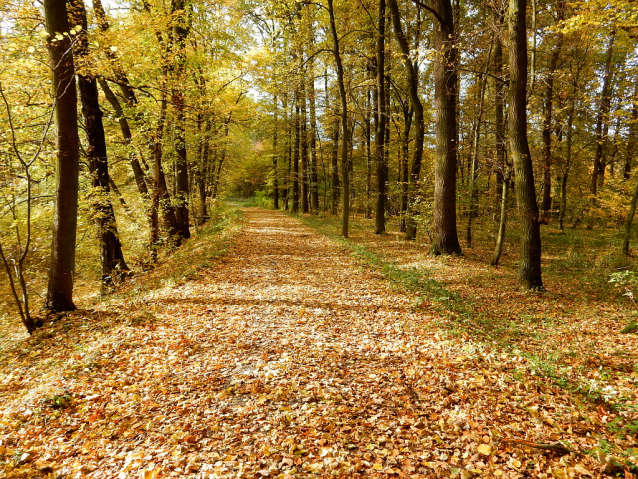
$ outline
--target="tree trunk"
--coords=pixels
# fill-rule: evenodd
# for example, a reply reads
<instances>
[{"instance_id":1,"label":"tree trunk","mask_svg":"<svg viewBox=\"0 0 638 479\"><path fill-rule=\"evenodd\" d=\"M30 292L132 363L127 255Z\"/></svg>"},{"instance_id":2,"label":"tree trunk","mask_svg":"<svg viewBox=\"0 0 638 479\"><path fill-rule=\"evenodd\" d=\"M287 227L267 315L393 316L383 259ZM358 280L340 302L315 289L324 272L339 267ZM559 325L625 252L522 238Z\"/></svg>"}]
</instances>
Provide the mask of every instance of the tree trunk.
<instances>
[{"instance_id":1,"label":"tree trunk","mask_svg":"<svg viewBox=\"0 0 638 479\"><path fill-rule=\"evenodd\" d=\"M403 108L404 112L404 129L401 153L401 163L399 175L400 179L400 186L401 195L400 204L400 231L404 233L406 232L406 219L408 208L408 189L409 181L408 177L409 159L409 140L413 114L413 109L406 106Z\"/></svg>"},{"instance_id":2,"label":"tree trunk","mask_svg":"<svg viewBox=\"0 0 638 479\"><path fill-rule=\"evenodd\" d=\"M410 48L402 29L399 8L396 0L388 0L388 4L391 9L394 31L402 53L408 85L410 100L414 113L416 126L414 139L415 143L414 148L414 155L409 177L409 193L411 190L412 198L408 192L408 209L406 221L406 232L405 237L408 241L416 239L416 223L414 219L412 209L416 195L418 195L418 188L423 152L425 127L424 120L424 113L422 104L418 94L418 72L416 66L412 63Z\"/></svg>"},{"instance_id":3,"label":"tree trunk","mask_svg":"<svg viewBox=\"0 0 638 479\"><path fill-rule=\"evenodd\" d=\"M273 169L273 205L275 210L279 210L279 192L278 169L278 154L277 150L278 146L278 99L276 94L274 97L274 120L273 143L273 151L272 155Z\"/></svg>"},{"instance_id":4,"label":"tree trunk","mask_svg":"<svg viewBox=\"0 0 638 479\"><path fill-rule=\"evenodd\" d=\"M467 247L472 248L472 225L474 217L478 215L477 209L478 197L477 179L479 156L479 149L482 119L484 111L484 101L491 54L493 46L493 41L491 42L485 65L485 70L480 78L479 101L478 111L473 130L473 137L471 157L471 163L469 196L468 219L466 235Z\"/></svg>"},{"instance_id":5,"label":"tree trunk","mask_svg":"<svg viewBox=\"0 0 638 479\"><path fill-rule=\"evenodd\" d=\"M301 145L301 140L300 136L301 132L300 117L300 101L299 92L295 90L295 114L294 118L295 126L295 138L293 154L293 194L292 213L298 213L299 209L299 198L300 194L299 175L300 151Z\"/></svg>"},{"instance_id":6,"label":"tree trunk","mask_svg":"<svg viewBox=\"0 0 638 479\"><path fill-rule=\"evenodd\" d=\"M440 19L440 23L435 27L434 40L434 47L439 58L434 67L435 86L436 134L435 184L432 252L436 255L461 255L462 251L458 239L456 221L456 194L457 148L456 100L457 96L457 52L452 8L450 0L433 0L432 4Z\"/></svg>"},{"instance_id":7,"label":"tree trunk","mask_svg":"<svg viewBox=\"0 0 638 479\"><path fill-rule=\"evenodd\" d=\"M503 77L503 55L500 31L504 20L502 11L495 14L495 22L499 30L495 35L494 40L494 73L495 77L494 86L494 93L495 123L494 127L495 137L496 162L495 167L496 181L495 196L497 203L502 200L502 191L505 175L506 141L505 137L504 114L505 92Z\"/></svg>"},{"instance_id":8,"label":"tree trunk","mask_svg":"<svg viewBox=\"0 0 638 479\"><path fill-rule=\"evenodd\" d=\"M115 77L114 80L118 85L123 96L129 106L133 106L138 102L135 91L126 74L117 56L117 53L109 48L104 50L107 57L111 62ZM106 32L109 28L109 23L104 9L101 0L93 0L93 8L96 18L98 29L102 32Z\"/></svg>"},{"instance_id":9,"label":"tree trunk","mask_svg":"<svg viewBox=\"0 0 638 479\"><path fill-rule=\"evenodd\" d=\"M349 134L347 101L344 77L344 73L340 51L338 34L336 30L333 0L328 0L328 6L333 44L333 53L335 60L337 71L337 80L341 102L341 129L342 133L341 154L341 169L343 185L343 192L342 196L343 200L342 217L342 236L348 238L350 207L350 184L348 162Z\"/></svg>"},{"instance_id":10,"label":"tree trunk","mask_svg":"<svg viewBox=\"0 0 638 479\"><path fill-rule=\"evenodd\" d=\"M340 120L335 118L333 122L332 137L331 164L332 189L331 192L331 214L337 215L340 199L341 188L339 174L339 166L338 159L340 140Z\"/></svg>"},{"instance_id":11,"label":"tree trunk","mask_svg":"<svg viewBox=\"0 0 638 479\"><path fill-rule=\"evenodd\" d=\"M563 34L558 32L556 42L551 55L547 73L545 97L543 108L543 129L542 133L543 147L543 196L541 209L543 222L548 222L552 203L551 190L552 150L552 139L551 139L553 115L554 77L557 67L562 47L563 39ZM564 0L558 4L558 23L562 22L564 15Z\"/></svg>"},{"instance_id":12,"label":"tree trunk","mask_svg":"<svg viewBox=\"0 0 638 479\"><path fill-rule=\"evenodd\" d=\"M153 260L156 260L156 250L160 242L159 217L161 212L162 219L170 242L177 240L179 244L179 230L175 213L168 190L162 163L163 151L163 138L167 107L166 88L166 70L164 66L162 77L163 86L160 101L160 109L156 126L153 134L150 139L150 143L153 156L153 192L151 206L151 233L150 238L151 256Z\"/></svg>"},{"instance_id":13,"label":"tree trunk","mask_svg":"<svg viewBox=\"0 0 638 479\"><path fill-rule=\"evenodd\" d=\"M96 196L92 205L95 222L98 233L103 285L108 288L112 288L122 277L124 272L128 270L124 257L117 229L115 215L109 196L110 191L106 142L102 119L102 113L99 106L97 84L96 80L82 75L78 75L78 83L88 143L88 163Z\"/></svg>"},{"instance_id":14,"label":"tree trunk","mask_svg":"<svg viewBox=\"0 0 638 479\"><path fill-rule=\"evenodd\" d=\"M317 146L317 131L316 104L316 98L314 82L314 67L312 62L310 62L310 67L309 98L310 120L310 135L309 139L310 155L310 195L311 211L315 214L319 213L318 171Z\"/></svg>"},{"instance_id":15,"label":"tree trunk","mask_svg":"<svg viewBox=\"0 0 638 479\"><path fill-rule=\"evenodd\" d=\"M308 122L307 105L307 91L304 78L302 84L301 107L301 156L300 169L301 197L302 213L306 214L309 213L309 184L308 180L309 166L308 130L307 126Z\"/></svg>"},{"instance_id":16,"label":"tree trunk","mask_svg":"<svg viewBox=\"0 0 638 479\"><path fill-rule=\"evenodd\" d=\"M97 80L80 71L77 76L77 80L88 144L87 157L93 190L91 201L92 212L98 235L102 275L102 284L104 288L111 289L119 282L128 268L125 261L117 229L115 215L109 195L110 191L107 148L103 122L103 116L99 104ZM79 64L86 60L88 53L88 39L86 35L88 24L85 6L82 0L73 0L68 2L69 10L69 18L77 25L82 25L84 31L76 38L75 53Z\"/></svg>"},{"instance_id":17,"label":"tree trunk","mask_svg":"<svg viewBox=\"0 0 638 479\"><path fill-rule=\"evenodd\" d=\"M500 216L499 227L496 245L491 261L491 266L497 267L499 264L500 258L502 254L505 236L507 217L507 205L509 188L508 187L511 177L511 172L509 171L504 177L505 180L502 186L502 192Z\"/></svg>"},{"instance_id":18,"label":"tree trunk","mask_svg":"<svg viewBox=\"0 0 638 479\"><path fill-rule=\"evenodd\" d=\"M625 256L629 256L630 250L629 246L630 246L631 233L632 225L636 210L636 206L638 201L638 181L636 181L632 198L630 203L630 207L629 211L625 220L624 229L624 234L622 248L622 254Z\"/></svg>"},{"instance_id":19,"label":"tree trunk","mask_svg":"<svg viewBox=\"0 0 638 479\"><path fill-rule=\"evenodd\" d=\"M623 173L623 177L626 181L630 177L636 144L638 140L638 81L634 80L636 83L633 97L634 99L632 103L632 113L627 141L625 161Z\"/></svg>"},{"instance_id":20,"label":"tree trunk","mask_svg":"<svg viewBox=\"0 0 638 479\"><path fill-rule=\"evenodd\" d=\"M175 214L177 221L179 236L183 239L190 239L189 218L189 181L185 127L185 100L183 91L186 66L185 43L190 28L185 0L172 0L171 11L173 17L172 34L172 54L175 60L171 63L173 76L172 95L172 103L175 113L174 126L174 148L176 153L175 190Z\"/></svg>"},{"instance_id":21,"label":"tree trunk","mask_svg":"<svg viewBox=\"0 0 638 479\"><path fill-rule=\"evenodd\" d=\"M382 234L386 232L385 216L386 212L388 172L385 149L385 140L387 116L387 108L385 81L385 30L386 0L379 0L378 38L377 45L376 61L377 85L377 112L376 137L375 141L376 149L377 183L377 197L375 221L375 234Z\"/></svg>"},{"instance_id":22,"label":"tree trunk","mask_svg":"<svg viewBox=\"0 0 638 479\"><path fill-rule=\"evenodd\" d=\"M516 193L521 226L521 254L518 280L521 287L526 290L543 288L541 273L541 242L539 216L533 174L533 169L527 135L526 87L527 83L527 49L526 26L526 0L509 0L510 60L510 86L509 101L510 105L509 122L510 143L515 174Z\"/></svg>"},{"instance_id":23,"label":"tree trunk","mask_svg":"<svg viewBox=\"0 0 638 479\"><path fill-rule=\"evenodd\" d=\"M98 78L99 85L104 93L105 97L113 109L121 130L125 145L130 148L129 159L131 165L138 190L144 199L148 196L148 188L146 176L141 166L137 156L131 146L132 136L130 126L121 106L119 101L116 96L110 88L107 82L102 78Z\"/></svg>"},{"instance_id":24,"label":"tree trunk","mask_svg":"<svg viewBox=\"0 0 638 479\"><path fill-rule=\"evenodd\" d=\"M282 190L284 205L284 210L288 211L289 207L290 189L290 173L292 158L292 127L288 107L288 94L286 93L283 100L284 122L286 129L286 154L285 163L286 173L284 177L283 192Z\"/></svg>"},{"instance_id":25,"label":"tree trunk","mask_svg":"<svg viewBox=\"0 0 638 479\"><path fill-rule=\"evenodd\" d=\"M75 256L79 176L79 147L77 101L74 64L69 36L63 36L62 40L52 41L60 32L69 32L70 28L67 17L66 0L44 0L44 9L46 28L49 35L47 43L52 73L52 86L55 105L56 143L57 158L56 165L56 179L51 258L49 268L47 294L45 308L54 311L66 311L76 309L72 298L75 267Z\"/></svg>"},{"instance_id":26,"label":"tree trunk","mask_svg":"<svg viewBox=\"0 0 638 479\"><path fill-rule=\"evenodd\" d=\"M595 196L599 187L603 180L606 165L603 161L604 146L607 138L609 127L609 115L611 104L611 94L612 62L616 33L614 29L610 35L608 47L607 47L604 76L599 105L596 126L596 150L595 154L591 181L590 192Z\"/></svg>"},{"instance_id":27,"label":"tree trunk","mask_svg":"<svg viewBox=\"0 0 638 479\"><path fill-rule=\"evenodd\" d=\"M209 219L207 202L209 189L208 188L210 176L210 139L211 121L206 119L203 132L200 165L199 192L201 204L201 224L205 223Z\"/></svg>"},{"instance_id":28,"label":"tree trunk","mask_svg":"<svg viewBox=\"0 0 638 479\"><path fill-rule=\"evenodd\" d=\"M365 215L366 219L372 219L372 133L372 110L376 108L376 92L375 90L374 95L369 86L366 90L366 99L365 110L363 115L364 123L365 146L366 160L366 192ZM372 69L368 66L368 74L371 74ZM375 116L375 125L376 123L376 113Z\"/></svg>"}]
</instances>

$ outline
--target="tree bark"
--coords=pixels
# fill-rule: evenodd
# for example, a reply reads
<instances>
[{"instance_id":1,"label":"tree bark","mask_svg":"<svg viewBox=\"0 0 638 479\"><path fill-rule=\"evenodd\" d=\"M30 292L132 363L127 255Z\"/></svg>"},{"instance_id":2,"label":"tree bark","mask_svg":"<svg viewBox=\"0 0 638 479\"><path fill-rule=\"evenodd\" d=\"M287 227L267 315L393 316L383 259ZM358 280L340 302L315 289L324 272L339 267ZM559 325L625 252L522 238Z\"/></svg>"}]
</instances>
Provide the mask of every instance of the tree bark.
<instances>
[{"instance_id":1,"label":"tree bark","mask_svg":"<svg viewBox=\"0 0 638 479\"><path fill-rule=\"evenodd\" d=\"M545 99L543 107L543 129L542 133L543 147L543 194L541 210L543 222L548 222L549 214L552 204L551 190L552 156L552 139L553 107L554 85L554 76L557 68L563 41L563 34L558 32L556 42L552 51L548 68L546 82ZM564 17L564 0L558 4L558 22L562 21Z\"/></svg>"},{"instance_id":2,"label":"tree bark","mask_svg":"<svg viewBox=\"0 0 638 479\"><path fill-rule=\"evenodd\" d=\"M611 97L612 61L616 36L615 30L613 30L610 35L609 41L606 54L605 69L596 124L596 150L593 165L590 192L595 196L599 187L603 180L606 165L603 161L604 146L608 135L609 125L609 115L611 104Z\"/></svg>"},{"instance_id":3,"label":"tree bark","mask_svg":"<svg viewBox=\"0 0 638 479\"><path fill-rule=\"evenodd\" d=\"M132 134L128 120L125 115L119 101L116 96L110 88L106 80L102 78L98 78L98 82L107 100L113 109L120 126L125 145L130 148L129 159L139 193L145 198L148 196L148 188L146 176L141 166L138 158L131 146L132 138Z\"/></svg>"},{"instance_id":4,"label":"tree bark","mask_svg":"<svg viewBox=\"0 0 638 479\"><path fill-rule=\"evenodd\" d=\"M176 153L175 172L175 215L177 220L178 232L181 239L190 239L189 218L189 179L186 138L185 133L185 102L183 87L186 66L185 49L185 43L190 27L186 11L187 6L185 0L172 0L171 7L173 22L171 29L172 37L172 54L174 59L171 63L171 69L173 74L172 97L172 105L175 111L174 130L174 148Z\"/></svg>"},{"instance_id":5,"label":"tree bark","mask_svg":"<svg viewBox=\"0 0 638 479\"><path fill-rule=\"evenodd\" d=\"M117 228L115 214L109 195L110 191L107 148L103 122L103 117L99 102L97 83L96 79L80 71L77 75L78 85L88 144L87 157L92 186L94 190L92 194L91 208L98 235L103 287L109 289L113 288L123 277L128 268L125 261ZM69 7L69 16L76 25L82 25L83 31L77 38L75 52L78 65L87 69L87 65L82 65L88 54L88 39L86 35L88 25L85 6L82 0L73 0L67 3Z\"/></svg>"},{"instance_id":6,"label":"tree bark","mask_svg":"<svg viewBox=\"0 0 638 479\"><path fill-rule=\"evenodd\" d=\"M457 133L456 112L457 86L457 52L453 14L450 0L433 0L432 4L440 19L434 33L434 47L437 53L434 69L435 84L436 134L435 181L434 206L433 235L432 252L436 255L461 255L462 251L458 239L456 218Z\"/></svg>"},{"instance_id":7,"label":"tree bark","mask_svg":"<svg viewBox=\"0 0 638 479\"><path fill-rule=\"evenodd\" d=\"M469 197L468 220L466 234L467 247L472 248L472 232L473 220L478 214L477 210L478 196L477 180L479 157L479 150L482 120L484 111L484 101L491 55L493 47L493 41L491 42L485 65L485 70L480 78L479 99L478 111L473 130L473 139L472 143Z\"/></svg>"},{"instance_id":8,"label":"tree bark","mask_svg":"<svg viewBox=\"0 0 638 479\"><path fill-rule=\"evenodd\" d=\"M412 240L416 239L416 222L414 218L412 209L416 194L417 196L422 161L425 129L423 106L418 94L418 72L416 66L412 63L410 48L403 31L401 24L401 19L398 5L396 0L387 0L391 11L394 30L403 57L408 85L410 100L414 114L416 126L414 140L414 149L412 166L410 170L409 180L408 207L406 222L406 228L405 239Z\"/></svg>"},{"instance_id":9,"label":"tree bark","mask_svg":"<svg viewBox=\"0 0 638 479\"><path fill-rule=\"evenodd\" d=\"M631 121L630 122L626 150L625 162L623 172L623 177L625 180L629 179L632 169L634 156L637 142L638 142L638 79L635 79L636 83L633 96Z\"/></svg>"},{"instance_id":10,"label":"tree bark","mask_svg":"<svg viewBox=\"0 0 638 479\"><path fill-rule=\"evenodd\" d=\"M277 152L278 144L278 99L276 94L274 97L274 120L273 143L273 151L272 155L273 169L273 206L275 210L279 210L279 196L278 163L278 150Z\"/></svg>"},{"instance_id":11,"label":"tree bark","mask_svg":"<svg viewBox=\"0 0 638 479\"><path fill-rule=\"evenodd\" d=\"M342 210L342 228L341 233L343 237L348 238L350 207L350 184L348 162L349 134L347 101L344 77L344 71L340 51L338 34L336 29L333 0L328 0L328 7L333 45L333 53L335 60L337 71L337 80L341 102L341 129L342 133L341 154L341 168L343 187L342 201L343 205Z\"/></svg>"},{"instance_id":12,"label":"tree bark","mask_svg":"<svg viewBox=\"0 0 638 479\"><path fill-rule=\"evenodd\" d=\"M317 152L317 133L316 100L316 95L314 83L314 68L312 60L310 66L309 97L310 123L310 135L309 139L310 157L310 172L309 176L310 184L310 201L311 211L315 214L319 213L318 163Z\"/></svg>"},{"instance_id":13,"label":"tree bark","mask_svg":"<svg viewBox=\"0 0 638 479\"><path fill-rule=\"evenodd\" d=\"M299 209L300 190L299 177L300 151L301 146L300 103L300 96L298 91L295 91L295 113L294 117L295 127L295 138L293 154L293 192L292 213L298 213Z\"/></svg>"},{"instance_id":14,"label":"tree bark","mask_svg":"<svg viewBox=\"0 0 638 479\"><path fill-rule=\"evenodd\" d=\"M104 50L107 57L111 62L115 77L114 80L118 85L123 96L129 106L132 106L138 103L135 91L126 74L117 56L116 52L108 48ZM109 28L109 23L104 9L101 0L93 0L93 8L96 18L98 29L102 32L106 32Z\"/></svg>"},{"instance_id":15,"label":"tree bark","mask_svg":"<svg viewBox=\"0 0 638 479\"><path fill-rule=\"evenodd\" d=\"M333 122L332 135L331 166L331 181L332 185L331 194L331 214L337 215L340 199L341 187L339 173L339 165L338 160L340 140L340 120L336 117Z\"/></svg>"},{"instance_id":16,"label":"tree bark","mask_svg":"<svg viewBox=\"0 0 638 479\"><path fill-rule=\"evenodd\" d=\"M51 258L49 268L47 293L45 307L53 311L67 311L76 309L72 299L75 268L75 255L79 175L79 148L77 98L74 61L72 55L70 37L65 35L61 40L53 41L58 33L70 31L65 0L44 0L44 9L46 29L49 35L47 40L52 76L52 84L55 112L57 162L56 160L56 179Z\"/></svg>"},{"instance_id":17,"label":"tree bark","mask_svg":"<svg viewBox=\"0 0 638 479\"><path fill-rule=\"evenodd\" d=\"M494 127L495 135L495 152L496 196L497 205L501 201L506 165L505 166L506 150L505 127L504 121L505 83L503 79L503 51L500 31L504 20L502 12L497 12L494 16L498 31L495 36L494 53L494 93L495 123Z\"/></svg>"},{"instance_id":18,"label":"tree bark","mask_svg":"<svg viewBox=\"0 0 638 479\"><path fill-rule=\"evenodd\" d=\"M509 124L510 145L515 173L516 194L521 225L521 253L518 280L521 287L526 290L538 290L543 288L541 273L541 241L539 215L533 175L533 169L527 135L527 104L526 100L527 70L526 4L526 0L509 0L510 61Z\"/></svg>"},{"instance_id":19,"label":"tree bark","mask_svg":"<svg viewBox=\"0 0 638 479\"><path fill-rule=\"evenodd\" d=\"M377 118L375 142L376 148L377 184L377 196L375 222L375 234L383 234L386 230L385 214L386 214L388 171L385 148L385 139L387 119L385 77L385 33L386 0L379 0L379 9L377 50L376 54L377 98Z\"/></svg>"},{"instance_id":20,"label":"tree bark","mask_svg":"<svg viewBox=\"0 0 638 479\"><path fill-rule=\"evenodd\" d=\"M308 130L307 95L307 90L304 79L302 82L301 109L301 152L300 173L301 199L302 213L306 214L309 213L309 184L308 180L309 166Z\"/></svg>"},{"instance_id":21,"label":"tree bark","mask_svg":"<svg viewBox=\"0 0 638 479\"><path fill-rule=\"evenodd\" d=\"M638 179L636 183L630 204L630 208L624 223L624 231L622 248L622 252L623 256L629 256L630 250L630 246L631 232L633 220L635 215L638 198Z\"/></svg>"},{"instance_id":22,"label":"tree bark","mask_svg":"<svg viewBox=\"0 0 638 479\"><path fill-rule=\"evenodd\" d=\"M508 187L511 177L511 173L509 170L508 173L503 176L505 180L502 185L502 193L500 214L499 229L495 249L491 261L491 266L498 267L505 240L505 236L507 217L507 205L509 189Z\"/></svg>"}]
</instances>

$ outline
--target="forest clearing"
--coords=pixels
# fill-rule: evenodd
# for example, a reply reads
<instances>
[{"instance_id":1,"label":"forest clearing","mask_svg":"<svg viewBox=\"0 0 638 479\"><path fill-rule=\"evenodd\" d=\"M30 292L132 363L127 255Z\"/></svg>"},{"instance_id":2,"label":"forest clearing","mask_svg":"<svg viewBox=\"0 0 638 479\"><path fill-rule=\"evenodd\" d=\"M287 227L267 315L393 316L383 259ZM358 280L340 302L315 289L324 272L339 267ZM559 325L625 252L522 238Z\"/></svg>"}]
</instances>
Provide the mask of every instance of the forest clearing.
<instances>
[{"instance_id":1,"label":"forest clearing","mask_svg":"<svg viewBox=\"0 0 638 479\"><path fill-rule=\"evenodd\" d=\"M181 255L149 274L172 278L172 283L155 282L157 289L131 290L89 309L72 312L46 325L27 340L2 344L2 446L5 477L404 477L598 477L631 471L626 464L636 463L635 432L637 337L618 334L631 307L619 307L617 295L598 296L576 285L560 286L560 277L548 293L519 293L495 277L516 275L507 265L489 277L490 289L472 279L481 261L465 257L438 267L448 280L440 285L439 295L384 278L384 272L343 245L278 212L249 208L240 223L211 236L194 237ZM381 244L370 244L355 234L351 244L364 244L377 254L387 254L395 265L415 246L387 238ZM473 305L472 316L487 310L483 323L460 317L465 303ZM176 262L205 263L205 267L175 275ZM152 278L141 277L139 284L153 284Z\"/></svg>"},{"instance_id":2,"label":"forest clearing","mask_svg":"<svg viewBox=\"0 0 638 479\"><path fill-rule=\"evenodd\" d=\"M93 479L361 477L440 478L638 478L638 272L635 217L638 204L638 1L629 0L0 0L0 478Z\"/></svg>"}]
</instances>

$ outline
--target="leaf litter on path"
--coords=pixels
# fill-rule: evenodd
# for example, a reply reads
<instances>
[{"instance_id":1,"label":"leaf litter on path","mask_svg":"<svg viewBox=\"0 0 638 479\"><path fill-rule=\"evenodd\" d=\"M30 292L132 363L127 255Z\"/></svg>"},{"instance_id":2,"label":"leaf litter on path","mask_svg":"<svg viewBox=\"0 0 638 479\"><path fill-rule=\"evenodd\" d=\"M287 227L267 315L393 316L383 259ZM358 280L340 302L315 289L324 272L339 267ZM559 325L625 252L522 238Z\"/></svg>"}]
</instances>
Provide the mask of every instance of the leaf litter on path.
<instances>
[{"instance_id":1,"label":"leaf litter on path","mask_svg":"<svg viewBox=\"0 0 638 479\"><path fill-rule=\"evenodd\" d=\"M396 477L425 478L452 477L596 477L601 469L595 458L581 453L595 448L608 431L594 421L563 391L534 378L519 377L524 358L496 352L468 337L451 337L436 325L440 314L426 306L415 308L412 296L398 291L372 271L363 271L345 249L281 213L247 208L244 229L226 255L194 281L145 293L137 298L136 321L114 321L126 306L116 301L104 306L104 311L80 312L61 320L87 332L81 337L48 337L45 330L32 340L30 351L2 363L0 445L5 477L108 478ZM576 452L564 456L524 445L560 442Z\"/></svg>"}]
</instances>

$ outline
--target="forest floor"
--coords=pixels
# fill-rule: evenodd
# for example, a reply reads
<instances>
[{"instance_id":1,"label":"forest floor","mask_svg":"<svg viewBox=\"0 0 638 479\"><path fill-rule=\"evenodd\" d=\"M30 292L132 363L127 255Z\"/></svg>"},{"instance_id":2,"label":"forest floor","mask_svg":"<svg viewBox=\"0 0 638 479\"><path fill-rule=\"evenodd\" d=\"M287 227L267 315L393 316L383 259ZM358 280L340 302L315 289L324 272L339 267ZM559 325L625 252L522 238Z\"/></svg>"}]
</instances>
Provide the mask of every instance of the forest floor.
<instances>
[{"instance_id":1,"label":"forest floor","mask_svg":"<svg viewBox=\"0 0 638 479\"><path fill-rule=\"evenodd\" d=\"M604 471L633 477L625 461L638 462L636 395L637 336L618 334L632 312L619 307L615 293L602 298L576 280L568 283L558 270L547 276L548 293L517 293L512 268L488 269L478 250L460 258L431 259L424 248L399 241L394 234L374 237L355 224L351 241L332 239L330 222L303 218L328 235L279 212L245 208L241 226L194 237L170 262L146 276L138 276L127 292L47 324L32 337L4 343L0 355L0 477L100 478L225 477L502 477L602 477Z\"/></svg>"}]
</instances>

